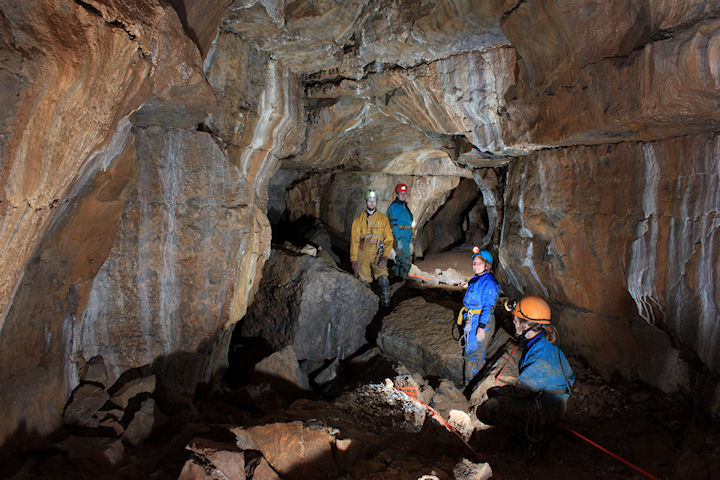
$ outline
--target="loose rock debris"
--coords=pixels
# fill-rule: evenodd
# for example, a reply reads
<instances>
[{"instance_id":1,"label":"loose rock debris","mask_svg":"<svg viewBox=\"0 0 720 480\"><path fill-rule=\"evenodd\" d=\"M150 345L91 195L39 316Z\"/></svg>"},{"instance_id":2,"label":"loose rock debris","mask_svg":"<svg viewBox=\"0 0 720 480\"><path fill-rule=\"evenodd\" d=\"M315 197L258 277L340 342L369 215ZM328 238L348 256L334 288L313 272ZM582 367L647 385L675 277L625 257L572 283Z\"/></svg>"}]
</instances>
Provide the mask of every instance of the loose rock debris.
<instances>
[{"instance_id":1,"label":"loose rock debris","mask_svg":"<svg viewBox=\"0 0 720 480\"><path fill-rule=\"evenodd\" d=\"M537 454L530 463L527 438L480 424L474 415L474 407L483 400L487 386L515 375L511 342L499 347L485 376L468 399L450 380L421 375L396 362L393 377L386 377L386 358L376 348L337 364L338 382L343 382L350 366L359 368L365 378L376 378L343 393L321 394L313 391L289 390L265 383L246 385L235 390L225 389L181 403L168 401L170 396L146 374L104 390L112 398L92 413L98 402L81 401L84 390L96 395L99 389L80 389L70 402L95 407L68 411L88 411L74 418L96 419L81 426L68 424L58 435L53 448L37 453L16 466L9 478L66 478L79 479L102 478L215 479L238 478L250 479L335 478L346 480L438 478L442 480L465 478L578 478L637 479L640 474L557 426L548 429ZM641 385L617 379L607 381L585 366L582 359L570 358L578 379L575 394L569 401L567 425L660 478L720 478L720 428L694 410L686 398L665 395ZM426 408L395 387L414 388L419 399L441 414L477 453L473 454L460 440L432 418ZM146 427L134 441L126 438L134 421ZM122 402L117 392L129 391L129 385L147 385ZM158 420L151 423L135 419L151 418ZM111 399L127 405L125 411Z\"/></svg>"}]
</instances>

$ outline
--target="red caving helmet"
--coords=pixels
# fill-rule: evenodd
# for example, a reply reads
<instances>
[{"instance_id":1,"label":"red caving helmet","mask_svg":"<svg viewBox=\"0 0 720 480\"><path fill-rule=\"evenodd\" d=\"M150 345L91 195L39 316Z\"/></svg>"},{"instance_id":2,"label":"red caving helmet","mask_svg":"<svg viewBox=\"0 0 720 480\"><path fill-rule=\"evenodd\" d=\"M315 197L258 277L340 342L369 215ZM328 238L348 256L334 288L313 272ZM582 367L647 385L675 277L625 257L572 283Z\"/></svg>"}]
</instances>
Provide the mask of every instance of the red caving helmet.
<instances>
[{"instance_id":1,"label":"red caving helmet","mask_svg":"<svg viewBox=\"0 0 720 480\"><path fill-rule=\"evenodd\" d=\"M397 184L395 188L396 193L407 192L408 190L408 189L407 185L403 184Z\"/></svg>"}]
</instances>

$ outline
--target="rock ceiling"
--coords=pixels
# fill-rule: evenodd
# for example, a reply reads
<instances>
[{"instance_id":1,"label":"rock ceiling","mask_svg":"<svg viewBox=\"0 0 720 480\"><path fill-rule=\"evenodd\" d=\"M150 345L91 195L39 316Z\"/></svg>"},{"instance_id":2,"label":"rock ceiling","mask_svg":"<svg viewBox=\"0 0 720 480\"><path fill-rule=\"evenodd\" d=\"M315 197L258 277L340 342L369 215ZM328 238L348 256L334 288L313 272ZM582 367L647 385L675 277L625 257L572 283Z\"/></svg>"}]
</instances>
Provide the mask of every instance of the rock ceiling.
<instances>
[{"instance_id":1,"label":"rock ceiling","mask_svg":"<svg viewBox=\"0 0 720 480\"><path fill-rule=\"evenodd\" d=\"M295 76L296 84L288 88L301 88L307 123L301 151L284 161L285 166L302 169L325 170L340 166L351 170L422 174L424 161L458 160L458 154L475 152L462 158L468 165L485 157L510 155L512 148L504 146L500 129L504 94L514 83L515 54L499 27L499 21L486 7L448 2L294 2L285 6L247 2L234 5L222 21L220 36L207 61L225 57L224 49L236 42L222 37L231 34L248 43Z\"/></svg>"}]
</instances>

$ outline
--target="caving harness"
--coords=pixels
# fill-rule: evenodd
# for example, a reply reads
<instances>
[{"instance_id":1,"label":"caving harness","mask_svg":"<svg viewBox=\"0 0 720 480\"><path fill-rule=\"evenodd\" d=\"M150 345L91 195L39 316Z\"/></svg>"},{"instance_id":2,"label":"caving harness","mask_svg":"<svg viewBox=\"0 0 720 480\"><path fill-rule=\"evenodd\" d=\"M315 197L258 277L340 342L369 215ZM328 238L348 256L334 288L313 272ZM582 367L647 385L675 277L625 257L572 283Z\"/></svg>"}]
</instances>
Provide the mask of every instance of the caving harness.
<instances>
[{"instance_id":1,"label":"caving harness","mask_svg":"<svg viewBox=\"0 0 720 480\"><path fill-rule=\"evenodd\" d=\"M464 306L463 306L460 311L458 315L456 325L452 325L452 338L457 341L460 347L464 349L467 344L468 340L469 332L463 329L461 334L460 334L459 338L455 338L455 327L457 326L459 331L464 319L466 318L465 314L480 315L483 309L470 309Z\"/></svg>"},{"instance_id":2,"label":"caving harness","mask_svg":"<svg viewBox=\"0 0 720 480\"><path fill-rule=\"evenodd\" d=\"M377 247L375 259L375 264L378 266L384 254L384 243L382 240L378 240L377 245Z\"/></svg>"}]
</instances>

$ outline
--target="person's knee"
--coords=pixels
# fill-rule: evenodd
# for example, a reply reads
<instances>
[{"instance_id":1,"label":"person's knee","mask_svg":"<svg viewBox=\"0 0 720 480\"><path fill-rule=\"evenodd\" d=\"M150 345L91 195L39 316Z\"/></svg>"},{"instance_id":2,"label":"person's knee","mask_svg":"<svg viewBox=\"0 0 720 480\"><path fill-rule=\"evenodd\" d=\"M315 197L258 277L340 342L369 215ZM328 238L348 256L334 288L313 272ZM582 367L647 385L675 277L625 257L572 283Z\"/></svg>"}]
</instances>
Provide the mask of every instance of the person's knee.
<instances>
[{"instance_id":1,"label":"person's knee","mask_svg":"<svg viewBox=\"0 0 720 480\"><path fill-rule=\"evenodd\" d=\"M501 409L501 403L498 398L489 398L489 399L477 407L475 413L478 420L487 425L496 425L498 422L499 413Z\"/></svg>"}]
</instances>

